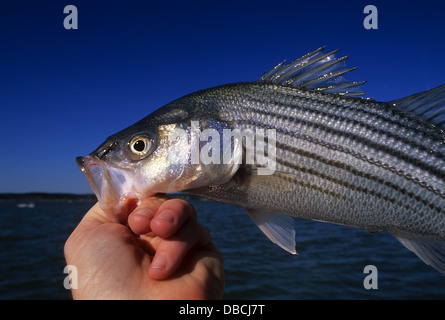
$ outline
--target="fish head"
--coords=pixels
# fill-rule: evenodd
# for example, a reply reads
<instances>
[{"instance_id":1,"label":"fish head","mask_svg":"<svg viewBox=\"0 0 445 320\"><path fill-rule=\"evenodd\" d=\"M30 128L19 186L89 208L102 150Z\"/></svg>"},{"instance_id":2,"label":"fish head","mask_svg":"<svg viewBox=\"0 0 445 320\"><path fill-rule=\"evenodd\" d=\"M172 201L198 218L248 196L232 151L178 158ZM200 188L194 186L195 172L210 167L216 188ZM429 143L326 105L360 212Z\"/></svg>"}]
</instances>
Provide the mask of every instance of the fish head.
<instances>
[{"instance_id":1,"label":"fish head","mask_svg":"<svg viewBox=\"0 0 445 320\"><path fill-rule=\"evenodd\" d=\"M163 107L152 114L131 126L111 136L92 153L83 157L77 157L76 161L98 199L101 207L113 220L123 221L133 209L145 199L157 193L167 193L178 192L199 187L225 183L233 176L239 166L235 161L228 163L212 163L200 161L200 149L203 143L199 137L200 129L212 127L213 132L220 133L227 126L224 122L209 116L199 118L194 114L190 114L183 109L167 108Z\"/></svg>"}]
</instances>

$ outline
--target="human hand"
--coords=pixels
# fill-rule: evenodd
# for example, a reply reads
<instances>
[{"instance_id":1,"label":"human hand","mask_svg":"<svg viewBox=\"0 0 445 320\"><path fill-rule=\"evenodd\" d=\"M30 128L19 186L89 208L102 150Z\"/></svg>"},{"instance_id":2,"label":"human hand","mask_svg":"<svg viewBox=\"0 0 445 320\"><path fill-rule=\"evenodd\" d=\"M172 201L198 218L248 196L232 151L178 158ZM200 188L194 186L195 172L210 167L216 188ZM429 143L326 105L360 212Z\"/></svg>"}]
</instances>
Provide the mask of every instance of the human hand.
<instances>
[{"instance_id":1,"label":"human hand","mask_svg":"<svg viewBox=\"0 0 445 320\"><path fill-rule=\"evenodd\" d=\"M223 257L211 241L209 233L197 221L196 212L192 206L183 200L168 198L164 196L154 196L147 199L128 216L128 226L112 222L97 204L91 208L67 240L64 250L67 264L76 266L78 273L78 289L72 289L73 299L215 299L222 298L224 286Z\"/></svg>"}]
</instances>

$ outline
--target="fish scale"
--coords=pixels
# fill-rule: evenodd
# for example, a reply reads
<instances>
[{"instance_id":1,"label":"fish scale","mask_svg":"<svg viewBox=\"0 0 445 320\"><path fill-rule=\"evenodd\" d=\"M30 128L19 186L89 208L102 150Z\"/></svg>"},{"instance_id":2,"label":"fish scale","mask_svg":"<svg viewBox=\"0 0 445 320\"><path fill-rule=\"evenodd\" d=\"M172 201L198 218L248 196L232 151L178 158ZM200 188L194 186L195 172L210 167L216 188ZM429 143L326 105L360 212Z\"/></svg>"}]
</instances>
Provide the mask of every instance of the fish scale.
<instances>
[{"instance_id":1,"label":"fish scale","mask_svg":"<svg viewBox=\"0 0 445 320\"><path fill-rule=\"evenodd\" d=\"M403 203L407 201L406 197L422 202L420 198L408 191L419 186L419 181L428 181L424 187L429 192L436 189L443 190L444 182L442 175L433 179L426 175L419 178L411 176L412 168L405 162L400 160L400 158L384 152L391 147L386 143L379 142L386 138L385 133L379 133L387 126L381 121L370 134L373 138L372 144L376 147L369 149L369 145L362 142L363 136L367 135L365 126L360 126L361 122L355 118L356 126L360 127L361 134L356 136L350 128L343 132L324 126L328 121L319 114L311 119L311 125L301 125L298 118L286 123L288 143L284 147L292 145L301 146L301 139L309 142L306 149L298 149L299 157L306 158L302 161L295 157L296 151L287 156L278 144L277 156L278 166L277 170L292 173L303 172L310 175L309 170L313 171L311 176L318 176L322 183L328 185L335 183L353 187L354 177L362 177L357 184L362 192L377 195L386 195L389 187L396 186L398 198L392 201ZM206 105L213 105L222 110L220 115L228 121L235 123L234 128L242 129L260 127L279 129L280 122L268 111L269 117L261 112L256 114L252 104L260 110L268 110L274 104L265 99L262 104L255 101L250 101L243 95L230 104L220 97L228 96L236 97L238 92L250 92L245 86L252 86L266 95L269 89L276 97L277 93L272 86L270 90L267 85L244 83L230 86L231 92L227 87L214 89L210 92L202 92L198 94L205 96ZM409 163L420 164L428 168L423 159L422 155L418 155L412 144L407 146L410 141L405 137L391 143L396 145L400 144L404 146L403 155ZM299 98L296 93L291 100L288 92L286 99L288 106L295 107ZM445 203L442 198L438 196L439 205L434 206L444 214ZM341 173L342 168L354 168L354 173L349 172L347 181L345 175ZM387 108L386 104L382 103L371 102L374 110L378 108ZM291 165L300 162L309 164L307 168L299 168ZM427 131L431 137L425 140L432 143L437 135ZM251 111L248 118L240 110L247 110ZM333 166L328 163L336 163L335 170L328 170ZM312 157L302 156L304 152L311 153ZM403 151L395 150L389 150L397 155ZM343 126L338 118L336 126ZM282 165L286 158L290 165ZM277 136L278 143L285 139ZM444 160L439 159L438 169ZM237 110L230 113L230 106ZM323 164L316 158L324 158ZM431 187L433 183L442 189ZM431 201L424 200L423 206ZM299 92L290 87L289 91ZM306 105L304 109L308 110L310 106ZM280 108L271 108L276 112ZM414 123L407 127L416 127ZM412 188L410 184L418 184ZM418 118L412 120L418 123ZM285 111L281 114L290 114ZM379 177L373 179L366 177ZM378 160L383 158L388 161ZM315 109L321 109L318 105ZM362 210L367 211L365 206ZM311 128L316 126L317 130ZM370 187L366 188L367 183ZM347 122L352 120L343 120Z\"/></svg>"},{"instance_id":2,"label":"fish scale","mask_svg":"<svg viewBox=\"0 0 445 320\"><path fill-rule=\"evenodd\" d=\"M445 164L444 134L442 130L408 113L394 109L387 103L347 98L331 97L322 93L304 92L300 89L281 87L277 91L275 85L256 83L242 83L214 89L224 92L203 92L199 94L214 96L216 100L204 99L219 108L221 117L232 123L234 128L246 129L265 128L279 130L285 127L282 137L277 134L277 170L305 177L303 180L293 180L299 187L290 199L282 197L281 190L292 187L284 181L261 192L251 189L254 197L244 196L240 202L235 202L232 197L239 189L225 188L226 193L202 190L192 193L204 195L214 200L227 202L258 210L265 208L265 204L269 204L268 211L283 213L300 218L313 219L371 230L387 230L403 239L405 235L445 240ZM231 104L219 98L228 95L236 98L239 92L243 94ZM308 95L313 95L311 102L307 103ZM284 97L276 97L284 91ZM313 202L322 203L314 207ZM311 199L303 202L301 198Z\"/></svg>"},{"instance_id":3,"label":"fish scale","mask_svg":"<svg viewBox=\"0 0 445 320\"><path fill-rule=\"evenodd\" d=\"M320 140L327 141L341 149L350 152L384 167L392 167L392 170L412 180L423 182L426 188L436 190L443 194L444 166L445 149L443 143L444 137L431 130L422 137L422 144L418 143L419 138L411 139L415 136L405 131L405 136L398 136L396 131L386 129L394 127L394 123L385 123L380 119L379 126L371 127L369 118L365 124L358 120L358 116L354 119L356 131L359 131L359 135L354 135L354 129L344 124L353 121L337 119L334 128L325 125L329 120L320 116L307 125L298 125L299 121L307 122L307 116L303 115L302 119L297 117L293 123L288 123L288 128L294 132L307 132L315 139L314 135ZM271 128L279 127L270 121L264 121L268 118L257 117L252 113L249 119L262 118L258 122ZM423 173L422 178L417 177L410 172L416 169ZM374 108L387 108L386 104L373 102ZM249 102L245 105L236 104L235 108L241 108L249 109ZM270 105L268 101L264 101L264 111ZM415 127L419 119L412 119L414 123L410 127ZM343 126L347 129L341 130L335 129ZM386 141L388 137L392 137L390 143ZM295 107L296 103L290 104L290 108ZM232 113L233 118L240 113ZM421 171L422 166L428 169ZM298 96L293 98L298 101ZM315 108L320 110L320 105ZM370 145L375 147L371 150ZM357 150L366 149L362 152ZM329 106L322 106L329 109ZM409 165L414 163L414 167ZM432 173L436 173L435 178ZM310 108L306 105L306 109ZM387 150L391 153L385 152Z\"/></svg>"},{"instance_id":4,"label":"fish scale","mask_svg":"<svg viewBox=\"0 0 445 320\"><path fill-rule=\"evenodd\" d=\"M96 194L105 212L114 215L124 210L129 199L142 200L156 193L181 192L195 194L215 200L241 206L270 240L289 252L295 253L295 231L293 218L311 219L374 231L383 230L391 233L425 262L445 274L445 85L390 102L380 102L361 97L363 82L351 82L343 78L344 74L356 68L347 69L344 63L346 58L335 59L336 50L324 55L322 47L288 64L282 62L255 82L240 82L198 91L171 102L140 121L108 138L97 150L85 157L76 159ZM275 149L266 150L266 158L275 153L273 173L259 174L263 166L256 163L237 163L234 158L243 159L244 155L235 152L229 163L193 163L193 140L213 154L223 149L222 140L199 140L198 130L213 129L212 133L222 134L226 128L268 132L264 141L267 145L273 142ZM268 135L271 129L276 134L276 142ZM132 145L134 141L138 142L137 149ZM178 128L186 138L177 133ZM244 145L244 153L249 146Z\"/></svg>"}]
</instances>

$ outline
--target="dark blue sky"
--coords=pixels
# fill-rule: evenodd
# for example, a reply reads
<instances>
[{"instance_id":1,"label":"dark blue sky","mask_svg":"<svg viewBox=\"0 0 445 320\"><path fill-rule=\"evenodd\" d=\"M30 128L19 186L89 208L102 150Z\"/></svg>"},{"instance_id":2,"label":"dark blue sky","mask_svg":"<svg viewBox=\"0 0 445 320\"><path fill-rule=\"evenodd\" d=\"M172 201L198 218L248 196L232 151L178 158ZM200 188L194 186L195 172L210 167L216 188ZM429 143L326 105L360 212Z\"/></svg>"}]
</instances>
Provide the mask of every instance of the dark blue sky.
<instances>
[{"instance_id":1,"label":"dark blue sky","mask_svg":"<svg viewBox=\"0 0 445 320\"><path fill-rule=\"evenodd\" d=\"M323 45L329 50L341 48L339 55L349 55L348 67L357 66L358 70L348 74L348 79L354 81L368 80L364 87L368 95L382 101L394 99L445 84L445 5L437 1L383 1L185 1L56 1L52 0L38 1L7 0L0 3L0 131L1 135L0 192L65 192L86 193L91 191L85 179L75 164L74 157L89 153L110 135L128 126L170 101L193 91L225 83L255 80L283 59L292 60ZM378 8L378 30L366 30L363 26L363 9L370 3ZM67 30L63 28L64 6L77 5L79 30Z\"/></svg>"}]
</instances>

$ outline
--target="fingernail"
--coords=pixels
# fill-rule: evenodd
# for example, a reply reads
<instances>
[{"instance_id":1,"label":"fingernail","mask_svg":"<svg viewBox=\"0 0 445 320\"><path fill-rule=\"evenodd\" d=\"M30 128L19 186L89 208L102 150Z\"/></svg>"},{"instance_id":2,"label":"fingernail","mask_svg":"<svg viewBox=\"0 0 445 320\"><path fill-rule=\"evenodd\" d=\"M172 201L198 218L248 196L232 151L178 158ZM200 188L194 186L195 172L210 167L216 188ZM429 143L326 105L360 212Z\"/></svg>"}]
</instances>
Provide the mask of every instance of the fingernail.
<instances>
[{"instance_id":1,"label":"fingernail","mask_svg":"<svg viewBox=\"0 0 445 320\"><path fill-rule=\"evenodd\" d=\"M158 269L165 269L167 265L167 254L163 252L160 252L156 254L153 261L151 265L151 268Z\"/></svg>"},{"instance_id":2,"label":"fingernail","mask_svg":"<svg viewBox=\"0 0 445 320\"><path fill-rule=\"evenodd\" d=\"M142 208L140 209L136 209L132 214L144 216L152 218L153 217L153 213L150 209L146 208Z\"/></svg>"},{"instance_id":3,"label":"fingernail","mask_svg":"<svg viewBox=\"0 0 445 320\"><path fill-rule=\"evenodd\" d=\"M170 223L173 223L174 221L174 214L171 210L167 209L166 209L161 212L160 212L156 218L157 219L165 220L166 221Z\"/></svg>"}]
</instances>

